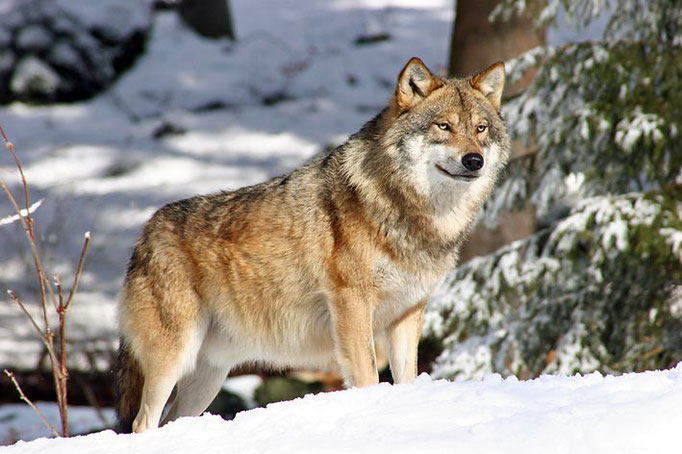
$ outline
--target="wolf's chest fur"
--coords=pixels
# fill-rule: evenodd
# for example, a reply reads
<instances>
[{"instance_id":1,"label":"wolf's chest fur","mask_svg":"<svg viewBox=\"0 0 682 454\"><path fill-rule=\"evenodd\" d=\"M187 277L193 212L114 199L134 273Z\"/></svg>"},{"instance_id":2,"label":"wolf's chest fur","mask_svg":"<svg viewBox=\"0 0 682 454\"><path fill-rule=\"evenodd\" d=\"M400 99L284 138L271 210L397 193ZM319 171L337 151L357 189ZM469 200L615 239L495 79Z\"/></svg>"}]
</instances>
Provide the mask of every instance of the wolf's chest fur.
<instances>
[{"instance_id":1,"label":"wolf's chest fur","mask_svg":"<svg viewBox=\"0 0 682 454\"><path fill-rule=\"evenodd\" d=\"M396 264L383 259L378 265L375 279L381 290L383 296L374 312L374 326L378 329L382 329L394 321L411 308L424 301L432 292L441 279L441 275L431 272L418 272L414 270L406 270Z\"/></svg>"}]
</instances>

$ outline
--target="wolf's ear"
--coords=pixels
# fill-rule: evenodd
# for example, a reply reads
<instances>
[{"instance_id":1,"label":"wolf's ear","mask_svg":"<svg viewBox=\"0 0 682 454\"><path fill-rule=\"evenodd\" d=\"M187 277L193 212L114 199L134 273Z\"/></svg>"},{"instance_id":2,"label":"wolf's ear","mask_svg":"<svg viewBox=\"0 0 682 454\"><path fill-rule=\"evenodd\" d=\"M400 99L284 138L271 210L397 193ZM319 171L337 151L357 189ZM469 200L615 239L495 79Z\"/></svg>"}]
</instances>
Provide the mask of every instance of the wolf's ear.
<instances>
[{"instance_id":1,"label":"wolf's ear","mask_svg":"<svg viewBox=\"0 0 682 454\"><path fill-rule=\"evenodd\" d=\"M488 98L498 111L500 110L501 99L503 91L505 78L505 66L503 62L497 62L490 66L486 69L471 77L470 82L473 88L477 89Z\"/></svg>"},{"instance_id":2,"label":"wolf's ear","mask_svg":"<svg viewBox=\"0 0 682 454\"><path fill-rule=\"evenodd\" d=\"M431 94L435 90L441 87L444 83L441 79L433 75L422 61L418 57L413 57L406 65L399 75L395 95L396 103L401 111L409 110Z\"/></svg>"}]
</instances>

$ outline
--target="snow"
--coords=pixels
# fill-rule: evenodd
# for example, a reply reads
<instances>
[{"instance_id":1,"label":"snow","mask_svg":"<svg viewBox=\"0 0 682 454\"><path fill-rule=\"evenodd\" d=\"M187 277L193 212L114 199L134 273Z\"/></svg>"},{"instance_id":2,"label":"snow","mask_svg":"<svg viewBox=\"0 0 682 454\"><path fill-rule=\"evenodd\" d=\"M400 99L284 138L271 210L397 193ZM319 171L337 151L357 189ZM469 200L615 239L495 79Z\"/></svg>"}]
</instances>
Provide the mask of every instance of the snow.
<instances>
[{"instance_id":1,"label":"snow","mask_svg":"<svg viewBox=\"0 0 682 454\"><path fill-rule=\"evenodd\" d=\"M13 76L10 82L11 87L13 91L28 91L32 90L46 92L50 92L54 90L59 81L59 76L54 70L37 58L33 56L29 56L22 59L17 65Z\"/></svg>"},{"instance_id":2,"label":"snow","mask_svg":"<svg viewBox=\"0 0 682 454\"><path fill-rule=\"evenodd\" d=\"M44 437L51 437L52 433L40 420L32 408L24 404L7 404L0 406L0 445L11 443L17 440L32 440ZM105 427L110 427L114 420L114 410L107 408L101 409L100 416L92 407L69 406L69 425L71 433L79 434L101 430ZM56 428L60 428L60 423L58 407L55 403L47 402L36 402L36 405L51 425ZM0 451L4 451L1 446Z\"/></svg>"},{"instance_id":3,"label":"snow","mask_svg":"<svg viewBox=\"0 0 682 454\"><path fill-rule=\"evenodd\" d=\"M644 114L639 107L633 113L632 118L627 118L620 121L616 126L615 142L626 152L631 153L637 151L636 145L643 138L649 138L654 144L661 141L664 136L660 129L666 123L657 114Z\"/></svg>"},{"instance_id":4,"label":"snow","mask_svg":"<svg viewBox=\"0 0 682 454\"><path fill-rule=\"evenodd\" d=\"M27 208L20 209L19 214L11 215L0 219L0 226L3 225L18 221L23 217L24 217L28 214L33 214L40 206L43 203L44 199L40 199L40 200L32 204Z\"/></svg>"},{"instance_id":5,"label":"snow","mask_svg":"<svg viewBox=\"0 0 682 454\"><path fill-rule=\"evenodd\" d=\"M672 250L672 254L679 256L682 262L682 231L677 230L670 228L663 228L658 232L663 236L667 237L666 242L671 245Z\"/></svg>"},{"instance_id":6,"label":"snow","mask_svg":"<svg viewBox=\"0 0 682 454\"><path fill-rule=\"evenodd\" d=\"M0 446L11 444L18 440L29 441L44 437L51 437L53 433L40 420L36 414L29 406L23 404L8 404L0 405ZM109 408L100 409L100 413L92 407L69 406L69 425L71 433L77 435L101 430L113 426L115 419L114 409ZM256 388L264 381L259 375L242 375L227 378L223 385L223 389L239 396L249 409L259 406L254 399ZM36 402L37 406L51 425L59 430L60 426L59 412L57 404L53 402Z\"/></svg>"},{"instance_id":7,"label":"snow","mask_svg":"<svg viewBox=\"0 0 682 454\"><path fill-rule=\"evenodd\" d=\"M77 18L88 29L98 29L105 33L107 38L114 41L122 38L138 30L144 29L149 21L148 15L149 11L140 4L140 0L99 0L95 3L91 0L52 0L56 5L58 9Z\"/></svg>"},{"instance_id":8,"label":"snow","mask_svg":"<svg viewBox=\"0 0 682 454\"><path fill-rule=\"evenodd\" d=\"M67 439L41 439L0 449L3 454L95 453L100 454L125 452L164 453L168 454L192 452L213 453L235 452L244 453L276 452L281 453L321 452L329 453L386 452L396 453L441 452L504 453L511 454L597 452L605 454L678 452L680 446L679 429L682 419L682 364L671 370L627 374L620 376L605 376L595 373L584 376L543 376L535 380L521 381L512 376L505 379L496 374L486 376L480 381L452 382L432 379L424 373L413 383L393 386L385 383L366 388L319 394L240 413L231 422L212 415L181 419L158 429L135 435L119 435L108 431Z\"/></svg>"},{"instance_id":9,"label":"snow","mask_svg":"<svg viewBox=\"0 0 682 454\"><path fill-rule=\"evenodd\" d=\"M48 48L53 38L42 28L37 26L29 26L20 31L16 39L17 41L17 45L28 50L39 51Z\"/></svg>"}]
</instances>

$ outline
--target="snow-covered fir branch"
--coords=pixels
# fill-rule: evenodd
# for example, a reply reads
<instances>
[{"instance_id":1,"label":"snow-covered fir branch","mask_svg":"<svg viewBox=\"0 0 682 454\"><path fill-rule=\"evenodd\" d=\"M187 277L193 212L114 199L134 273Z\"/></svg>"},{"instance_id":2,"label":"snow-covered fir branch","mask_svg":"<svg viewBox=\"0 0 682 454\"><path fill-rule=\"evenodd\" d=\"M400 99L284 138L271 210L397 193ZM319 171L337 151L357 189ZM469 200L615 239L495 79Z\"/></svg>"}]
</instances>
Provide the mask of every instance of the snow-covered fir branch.
<instances>
[{"instance_id":1,"label":"snow-covered fir branch","mask_svg":"<svg viewBox=\"0 0 682 454\"><path fill-rule=\"evenodd\" d=\"M492 223L500 210L522 205L526 200L532 201L537 208L539 219L551 222L567 212L579 200L585 197L608 193L622 193L660 188L675 181L682 168L682 138L680 134L680 106L682 102L682 47L621 41L610 43L587 43L533 50L510 64L512 75L522 73L534 65L540 65L535 83L524 93L506 105L505 113L512 134L537 149L537 159L526 160L511 167L507 178L487 205L487 221Z\"/></svg>"},{"instance_id":2,"label":"snow-covered fir branch","mask_svg":"<svg viewBox=\"0 0 682 454\"><path fill-rule=\"evenodd\" d=\"M552 227L508 246L488 256L474 259L452 272L430 304L426 317L425 334L443 348L432 370L436 376L454 378L480 378L491 372L529 377L545 373L634 370L660 367L674 361L674 353L682 348L679 334L682 330L682 187L672 189L615 196L599 196L580 201L569 215Z\"/></svg>"}]
</instances>

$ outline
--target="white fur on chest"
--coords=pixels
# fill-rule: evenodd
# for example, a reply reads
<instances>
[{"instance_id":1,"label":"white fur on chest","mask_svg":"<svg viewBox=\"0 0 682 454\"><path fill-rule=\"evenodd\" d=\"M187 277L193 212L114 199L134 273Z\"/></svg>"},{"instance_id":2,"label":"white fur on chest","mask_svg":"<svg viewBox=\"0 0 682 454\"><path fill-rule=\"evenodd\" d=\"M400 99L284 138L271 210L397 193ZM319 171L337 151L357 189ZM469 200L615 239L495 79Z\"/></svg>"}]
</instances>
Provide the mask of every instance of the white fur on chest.
<instances>
[{"instance_id":1,"label":"white fur on chest","mask_svg":"<svg viewBox=\"0 0 682 454\"><path fill-rule=\"evenodd\" d=\"M383 327L387 326L402 316L406 311L415 306L431 294L433 290L440 281L440 277L427 273L421 273L404 270L389 262L383 262L379 268L377 275L377 283L384 296L374 312L374 327Z\"/></svg>"}]
</instances>

